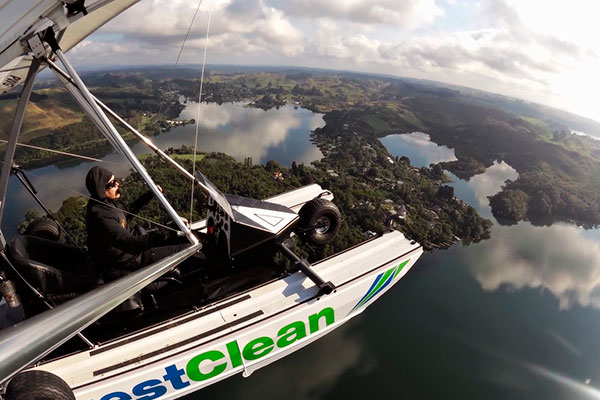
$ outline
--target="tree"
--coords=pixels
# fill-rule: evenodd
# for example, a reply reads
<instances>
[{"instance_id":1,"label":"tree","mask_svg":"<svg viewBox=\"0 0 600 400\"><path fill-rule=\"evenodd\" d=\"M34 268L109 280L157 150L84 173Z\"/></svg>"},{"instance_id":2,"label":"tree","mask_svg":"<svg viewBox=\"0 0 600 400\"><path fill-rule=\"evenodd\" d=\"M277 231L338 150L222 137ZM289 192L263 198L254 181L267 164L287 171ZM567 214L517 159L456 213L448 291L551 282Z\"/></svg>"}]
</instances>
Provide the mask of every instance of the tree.
<instances>
[{"instance_id":1,"label":"tree","mask_svg":"<svg viewBox=\"0 0 600 400\"><path fill-rule=\"evenodd\" d=\"M269 160L266 164L265 166L265 170L272 173L280 171L281 168L279 163L277 161L273 160Z\"/></svg>"},{"instance_id":2,"label":"tree","mask_svg":"<svg viewBox=\"0 0 600 400\"><path fill-rule=\"evenodd\" d=\"M521 190L517 189L515 190L505 190L500 192L495 195L490 197L490 203L494 216L512 221L518 221L525 218L528 210L529 196Z\"/></svg>"},{"instance_id":3,"label":"tree","mask_svg":"<svg viewBox=\"0 0 600 400\"><path fill-rule=\"evenodd\" d=\"M451 186L440 186L436 194L436 197L446 200L451 200L454 196L454 188Z\"/></svg>"}]
</instances>

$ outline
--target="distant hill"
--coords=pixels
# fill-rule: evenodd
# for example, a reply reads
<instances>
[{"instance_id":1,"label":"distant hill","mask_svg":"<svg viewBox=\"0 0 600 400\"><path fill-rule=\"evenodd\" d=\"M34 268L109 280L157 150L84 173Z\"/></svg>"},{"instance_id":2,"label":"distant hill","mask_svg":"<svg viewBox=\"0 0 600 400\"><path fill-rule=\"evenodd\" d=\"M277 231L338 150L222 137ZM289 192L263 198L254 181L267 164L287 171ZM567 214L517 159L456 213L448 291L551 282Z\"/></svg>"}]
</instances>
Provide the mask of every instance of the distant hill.
<instances>
[{"instance_id":1,"label":"distant hill","mask_svg":"<svg viewBox=\"0 0 600 400\"><path fill-rule=\"evenodd\" d=\"M443 88L464 96L464 99L474 104L487 105L524 116L539 119L550 124L564 127L600 138L600 122L571 113L563 110L524 100L484 91L466 87L428 80L408 78L386 74L362 73L339 70L333 70L317 68L286 66L250 66L228 65L206 65L207 77L211 74L248 74L269 72L288 75L302 79L309 75L334 76L362 79L374 77L387 80L402 81L420 88L421 94L428 89L438 91ZM87 84L91 86L101 86L106 77L127 76L132 80L134 75L143 76L147 79L168 79L176 76L182 79L195 79L199 78L200 65L184 65L175 70L170 66L146 66L112 67L105 72L88 70L82 73ZM44 87L55 86L59 83L51 77L42 81L35 87Z\"/></svg>"},{"instance_id":2,"label":"distant hill","mask_svg":"<svg viewBox=\"0 0 600 400\"><path fill-rule=\"evenodd\" d=\"M348 72L288 67L210 66L207 71L202 100L216 103L244 101L251 106L267 109L290 103L327 115L342 111L347 122L338 124L344 129L352 123L357 127L356 134L376 139L390 134L420 131L428 133L434 142L447 145L455 150L458 162L442 165L465 179L483 172L496 161L504 161L517 170L520 178L507 184L491 203L494 214L515 222L525 218L543 223L555 220L572 221L588 226L600 225L600 142L583 136L572 135L570 130L576 130L600 137L600 123L552 108L486 92L428 81ZM85 73L83 78L97 96L139 128L151 133L164 129L164 118L175 118L183 107L179 102L182 97L193 100L197 98L200 85L198 68L188 66L174 70L169 67L148 67ZM39 134L44 127L63 124L78 117L75 111L68 111L67 101L59 95L49 107L57 112L34 114L26 128L31 134ZM41 97L33 101L46 102L43 90L61 92L52 81L44 81L35 88ZM60 130L53 130L52 141L57 146L64 142L62 135L74 129L71 124ZM333 142L320 145L337 149L338 128L328 131ZM79 143L78 147L90 147L93 143Z\"/></svg>"},{"instance_id":3,"label":"distant hill","mask_svg":"<svg viewBox=\"0 0 600 400\"><path fill-rule=\"evenodd\" d=\"M54 129L59 128L82 120L83 114L76 107L74 101L69 98L62 90L50 89L38 90L32 94L31 99L26 109L26 113L22 129L22 138L27 139L48 134ZM8 93L0 97L0 138L6 139L10 131L16 106L17 93Z\"/></svg>"}]
</instances>

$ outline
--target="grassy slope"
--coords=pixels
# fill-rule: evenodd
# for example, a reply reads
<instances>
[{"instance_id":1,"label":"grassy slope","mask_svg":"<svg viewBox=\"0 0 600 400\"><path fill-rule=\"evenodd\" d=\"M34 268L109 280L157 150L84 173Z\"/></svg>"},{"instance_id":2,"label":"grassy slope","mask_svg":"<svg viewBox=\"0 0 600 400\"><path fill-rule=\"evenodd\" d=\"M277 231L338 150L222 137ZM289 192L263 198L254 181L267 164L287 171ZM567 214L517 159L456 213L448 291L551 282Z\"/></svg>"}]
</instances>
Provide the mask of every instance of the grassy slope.
<instances>
[{"instance_id":1,"label":"grassy slope","mask_svg":"<svg viewBox=\"0 0 600 400\"><path fill-rule=\"evenodd\" d=\"M283 88L286 92L281 96L288 101L297 101L315 111L327 112L336 109L354 109L362 121L371 127L374 136L418 130L428 132L434 141L454 148L458 157L470 157L489 167L495 160L505 160L522 175L530 174L528 185L552 182L553 186L542 190L558 190L558 197L565 198L571 193L585 197L590 212L598 214L600 186L600 143L587 138L569 135L557 139L555 132L566 127L548 119L546 113L521 112L526 106L518 102L503 103L505 99L487 99L487 105L483 107L481 98L459 91L416 83L412 81L343 74L293 74L270 72L254 72L250 74L211 73L208 80L253 88ZM44 100L33 106L26 131L33 135L39 127L65 123L71 116L65 112L61 102L44 108L47 112L39 111ZM117 104L123 100L124 83L130 86L135 82L124 73L119 73L120 84L103 86L100 92ZM147 90L151 87L142 74L136 72L137 87L132 90L145 99L152 99ZM297 83L304 90L318 88L322 95L295 95L290 92ZM100 74L95 78L102 81Z\"/></svg>"},{"instance_id":2,"label":"grassy slope","mask_svg":"<svg viewBox=\"0 0 600 400\"><path fill-rule=\"evenodd\" d=\"M22 142L26 142L31 139L46 134L53 129L57 128L82 120L82 113L77 111L73 104L67 101L63 92L53 89L47 89L39 92L50 96L36 103L29 102L27 107L20 140ZM0 138L6 139L9 133L16 106L16 100L2 100L0 103Z\"/></svg>"}]
</instances>

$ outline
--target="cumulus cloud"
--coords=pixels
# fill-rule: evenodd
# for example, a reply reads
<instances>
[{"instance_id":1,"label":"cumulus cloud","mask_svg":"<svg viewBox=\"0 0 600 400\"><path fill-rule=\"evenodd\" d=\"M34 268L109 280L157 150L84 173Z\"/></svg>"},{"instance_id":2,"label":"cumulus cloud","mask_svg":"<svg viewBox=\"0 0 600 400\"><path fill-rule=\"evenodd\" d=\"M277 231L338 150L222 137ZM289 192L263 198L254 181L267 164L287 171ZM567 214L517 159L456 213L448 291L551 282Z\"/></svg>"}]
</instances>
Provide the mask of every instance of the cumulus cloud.
<instances>
[{"instance_id":1,"label":"cumulus cloud","mask_svg":"<svg viewBox=\"0 0 600 400\"><path fill-rule=\"evenodd\" d=\"M379 58L378 49L381 43L377 40L370 39L363 35L345 35L337 29L336 25L328 24L323 26L315 32L314 41L312 42L313 50L318 56L329 57L361 63L372 60L376 60Z\"/></svg>"},{"instance_id":2,"label":"cumulus cloud","mask_svg":"<svg viewBox=\"0 0 600 400\"><path fill-rule=\"evenodd\" d=\"M401 1L387 0L333 0L324 2L315 0L214 0L208 63L291 65L347 69L365 72L388 73L435 80L497 92L536 101L594 112L595 108L590 87L600 66L600 49L592 32L597 24L585 0L574 0L570 3L533 0L522 2L515 0L486 0L481 2L418 0ZM82 44L76 51L78 62L96 62L99 57L115 64L169 64L174 62L195 10L197 3L180 0L146 0L137 4L101 29L86 45ZM210 2L204 2L189 37L181 63L200 63Z\"/></svg>"},{"instance_id":3,"label":"cumulus cloud","mask_svg":"<svg viewBox=\"0 0 600 400\"><path fill-rule=\"evenodd\" d=\"M364 24L389 24L400 25L409 29L433 22L435 18L442 15L443 11L437 6L433 0L408 0L399 2L395 0L332 0L328 1L312 0L294 0L289 2L286 8L291 15L312 18L327 18L337 20L347 20Z\"/></svg>"},{"instance_id":4,"label":"cumulus cloud","mask_svg":"<svg viewBox=\"0 0 600 400\"><path fill-rule=\"evenodd\" d=\"M304 37L290 22L286 15L280 10L266 5L260 0L250 1L234 0L229 2L217 1L213 4L209 41L210 55L226 54L230 55L249 54L255 55L275 53L290 57L297 55L303 51ZM162 56L155 60L156 64L173 62L185 37L197 6L196 2L155 0L141 2L106 25L95 41L97 43L125 43L135 56L146 49L153 48ZM195 20L186 43L187 54L194 54L188 57L188 62L199 62L198 52L204 49L204 43L209 12L208 2L204 2ZM140 57L146 62L149 55L141 53ZM110 34L118 34L117 40Z\"/></svg>"}]
</instances>

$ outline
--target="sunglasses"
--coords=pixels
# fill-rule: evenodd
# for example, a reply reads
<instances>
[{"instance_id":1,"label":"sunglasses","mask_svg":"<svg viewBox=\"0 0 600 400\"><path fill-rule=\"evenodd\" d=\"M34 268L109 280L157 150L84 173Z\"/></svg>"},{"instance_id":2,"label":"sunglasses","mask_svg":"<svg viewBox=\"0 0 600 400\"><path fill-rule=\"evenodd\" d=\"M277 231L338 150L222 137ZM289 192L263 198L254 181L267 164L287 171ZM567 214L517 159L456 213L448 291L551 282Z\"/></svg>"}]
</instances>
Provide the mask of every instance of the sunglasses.
<instances>
[{"instance_id":1,"label":"sunglasses","mask_svg":"<svg viewBox=\"0 0 600 400\"><path fill-rule=\"evenodd\" d=\"M105 187L106 190L109 190L114 187L118 185L119 183L116 179L106 184Z\"/></svg>"}]
</instances>

